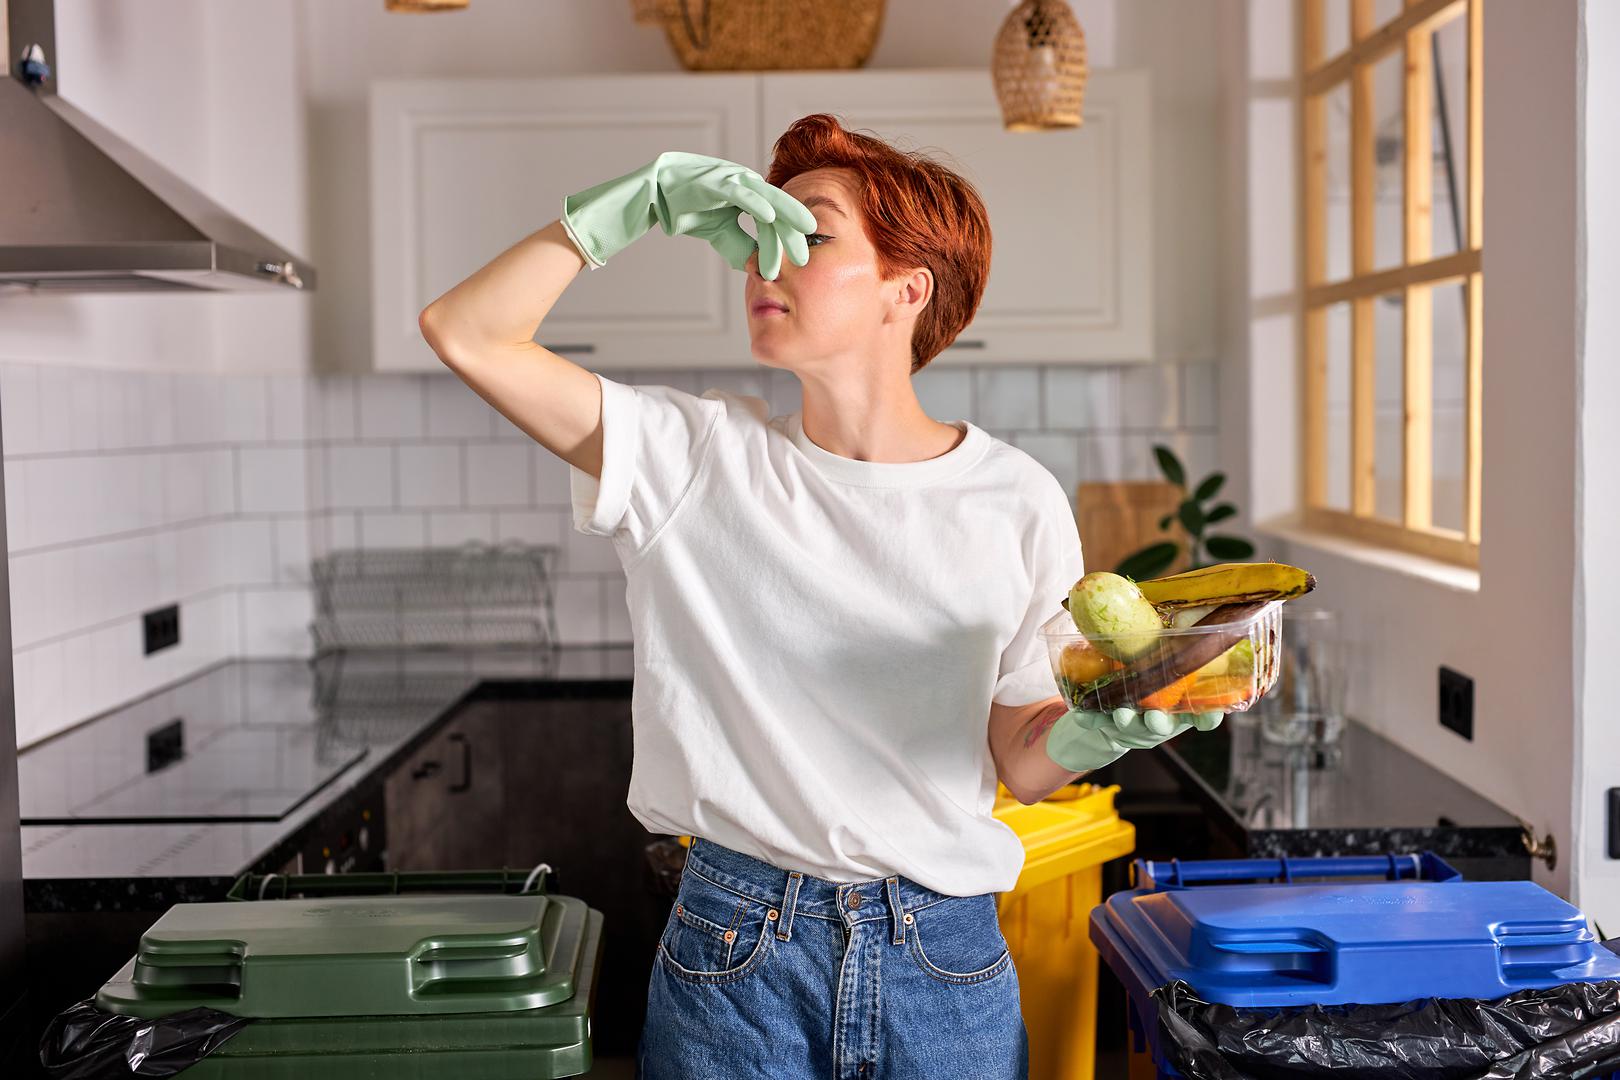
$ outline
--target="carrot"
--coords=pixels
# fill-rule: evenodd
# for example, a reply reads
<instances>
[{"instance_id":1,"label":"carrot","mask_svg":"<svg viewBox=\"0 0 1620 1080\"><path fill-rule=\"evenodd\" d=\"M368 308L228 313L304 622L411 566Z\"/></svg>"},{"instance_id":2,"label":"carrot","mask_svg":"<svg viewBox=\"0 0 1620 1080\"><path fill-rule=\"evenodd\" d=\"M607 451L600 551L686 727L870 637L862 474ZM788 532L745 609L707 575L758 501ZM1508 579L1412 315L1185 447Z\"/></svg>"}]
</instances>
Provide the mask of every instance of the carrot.
<instances>
[{"instance_id":1,"label":"carrot","mask_svg":"<svg viewBox=\"0 0 1620 1080\"><path fill-rule=\"evenodd\" d=\"M1158 709L1168 712L1177 710L1173 708L1191 688L1192 684L1197 678L1198 673L1194 672L1141 699L1139 703L1145 708Z\"/></svg>"},{"instance_id":2,"label":"carrot","mask_svg":"<svg viewBox=\"0 0 1620 1080\"><path fill-rule=\"evenodd\" d=\"M1170 712L1203 712L1239 704L1249 696L1253 686L1251 678L1244 676L1205 676L1201 678L1195 672L1140 700L1140 706Z\"/></svg>"}]
</instances>

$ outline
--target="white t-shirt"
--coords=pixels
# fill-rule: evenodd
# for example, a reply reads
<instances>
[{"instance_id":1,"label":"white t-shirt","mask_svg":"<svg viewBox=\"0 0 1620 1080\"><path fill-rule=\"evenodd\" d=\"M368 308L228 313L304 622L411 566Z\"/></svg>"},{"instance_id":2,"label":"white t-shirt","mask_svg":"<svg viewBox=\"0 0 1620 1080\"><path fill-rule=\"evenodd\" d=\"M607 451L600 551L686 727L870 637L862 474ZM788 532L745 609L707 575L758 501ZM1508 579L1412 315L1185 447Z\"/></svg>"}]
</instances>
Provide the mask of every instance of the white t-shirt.
<instances>
[{"instance_id":1,"label":"white t-shirt","mask_svg":"<svg viewBox=\"0 0 1620 1080\"><path fill-rule=\"evenodd\" d=\"M611 538L625 571L634 644L632 813L652 832L702 837L780 866L840 882L901 875L944 894L968 895L1011 890L1025 860L1022 841L991 814L998 781L987 741L990 704L1025 705L1058 694L1040 628L1084 571L1074 514L1060 481L1029 455L963 420L964 439L944 455L911 463L874 463L835 455L807 439L800 413L770 418L764 399L712 389L699 396L661 385L631 386L600 376L605 455L600 480L570 468L575 529Z\"/></svg>"}]
</instances>

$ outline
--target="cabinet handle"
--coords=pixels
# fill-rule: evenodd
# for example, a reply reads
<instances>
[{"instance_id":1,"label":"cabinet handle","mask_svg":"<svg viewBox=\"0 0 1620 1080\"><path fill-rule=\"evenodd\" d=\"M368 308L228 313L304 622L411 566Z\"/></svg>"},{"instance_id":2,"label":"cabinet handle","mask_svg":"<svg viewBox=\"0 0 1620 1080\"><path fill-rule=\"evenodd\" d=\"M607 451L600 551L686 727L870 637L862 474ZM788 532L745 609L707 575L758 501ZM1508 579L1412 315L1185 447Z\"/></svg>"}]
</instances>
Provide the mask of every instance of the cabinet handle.
<instances>
[{"instance_id":1,"label":"cabinet handle","mask_svg":"<svg viewBox=\"0 0 1620 1080\"><path fill-rule=\"evenodd\" d=\"M472 756L469 739L462 733L458 732L450 735L449 740L460 744L462 749L463 771L463 779L457 784L453 785L448 789L452 793L463 793L469 790L471 785L472 763Z\"/></svg>"},{"instance_id":2,"label":"cabinet handle","mask_svg":"<svg viewBox=\"0 0 1620 1080\"><path fill-rule=\"evenodd\" d=\"M436 760L429 760L424 762L414 769L411 775L413 780L421 780L434 775L442 768L441 763Z\"/></svg>"}]
</instances>

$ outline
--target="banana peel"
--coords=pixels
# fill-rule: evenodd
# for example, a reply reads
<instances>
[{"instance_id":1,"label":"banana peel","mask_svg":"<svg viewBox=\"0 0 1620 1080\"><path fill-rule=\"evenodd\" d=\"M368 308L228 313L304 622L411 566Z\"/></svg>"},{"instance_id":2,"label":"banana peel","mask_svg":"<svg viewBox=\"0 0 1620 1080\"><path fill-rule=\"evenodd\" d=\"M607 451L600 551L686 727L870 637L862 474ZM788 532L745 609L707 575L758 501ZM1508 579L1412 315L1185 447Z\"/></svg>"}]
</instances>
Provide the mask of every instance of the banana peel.
<instances>
[{"instance_id":1,"label":"banana peel","mask_svg":"<svg viewBox=\"0 0 1620 1080\"><path fill-rule=\"evenodd\" d=\"M1224 563L1137 583L1142 595L1163 613L1187 607L1292 599L1312 591L1316 584L1314 576L1300 568L1273 562L1260 563Z\"/></svg>"}]
</instances>

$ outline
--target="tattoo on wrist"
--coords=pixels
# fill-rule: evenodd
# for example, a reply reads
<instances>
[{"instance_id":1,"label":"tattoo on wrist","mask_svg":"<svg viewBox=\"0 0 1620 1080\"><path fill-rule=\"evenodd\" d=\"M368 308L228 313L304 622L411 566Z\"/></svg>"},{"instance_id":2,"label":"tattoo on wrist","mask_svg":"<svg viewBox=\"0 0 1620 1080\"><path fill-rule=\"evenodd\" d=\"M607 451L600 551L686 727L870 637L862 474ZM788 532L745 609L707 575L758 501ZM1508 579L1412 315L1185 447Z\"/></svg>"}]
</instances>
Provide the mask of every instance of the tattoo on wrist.
<instances>
[{"instance_id":1,"label":"tattoo on wrist","mask_svg":"<svg viewBox=\"0 0 1620 1080\"><path fill-rule=\"evenodd\" d=\"M1031 746L1048 730L1052 727L1059 718L1067 712L1066 705L1052 705L1046 712L1036 717L1030 724L1024 744L1026 748Z\"/></svg>"}]
</instances>

